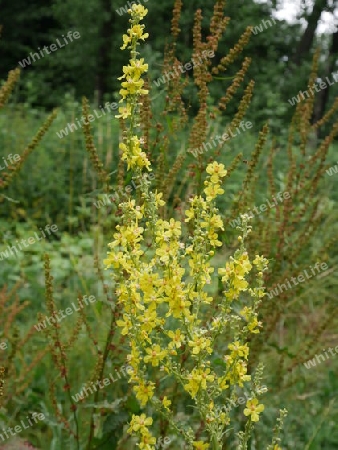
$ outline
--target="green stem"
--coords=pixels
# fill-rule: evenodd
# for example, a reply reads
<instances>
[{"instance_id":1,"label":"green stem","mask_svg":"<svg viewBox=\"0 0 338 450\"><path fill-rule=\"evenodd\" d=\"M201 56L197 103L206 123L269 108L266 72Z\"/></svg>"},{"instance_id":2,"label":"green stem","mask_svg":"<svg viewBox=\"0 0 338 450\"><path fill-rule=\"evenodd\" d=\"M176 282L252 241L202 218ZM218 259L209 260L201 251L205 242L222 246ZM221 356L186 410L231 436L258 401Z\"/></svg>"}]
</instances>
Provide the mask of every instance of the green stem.
<instances>
[{"instance_id":1,"label":"green stem","mask_svg":"<svg viewBox=\"0 0 338 450\"><path fill-rule=\"evenodd\" d=\"M219 443L216 435L213 435L212 438L211 442L211 446L212 450L221 450L221 447Z\"/></svg>"}]
</instances>

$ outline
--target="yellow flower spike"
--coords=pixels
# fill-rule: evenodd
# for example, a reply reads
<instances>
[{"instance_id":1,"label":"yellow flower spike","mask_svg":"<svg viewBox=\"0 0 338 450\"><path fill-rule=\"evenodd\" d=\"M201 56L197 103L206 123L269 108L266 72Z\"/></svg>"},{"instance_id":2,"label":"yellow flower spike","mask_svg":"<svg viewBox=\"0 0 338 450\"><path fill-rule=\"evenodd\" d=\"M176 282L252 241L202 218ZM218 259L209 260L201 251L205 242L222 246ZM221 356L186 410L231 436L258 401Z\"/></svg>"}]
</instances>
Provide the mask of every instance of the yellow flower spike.
<instances>
[{"instance_id":1,"label":"yellow flower spike","mask_svg":"<svg viewBox=\"0 0 338 450\"><path fill-rule=\"evenodd\" d=\"M145 27L144 25L139 23L148 12L142 5L133 5L134 7L129 10L131 17L130 21L132 26L128 30L128 34L123 36L123 45L121 49L130 48L131 52L131 57L129 65L123 67L123 75L117 79L124 80L121 84L122 87L119 92L121 96L120 102L126 101L127 105L119 109L120 114L115 117L124 119L129 119L133 124L139 113L138 97L142 95L147 95L149 91L143 88L145 82L141 77L148 69L148 64L145 64L143 58L137 59L136 54L136 50L139 40L145 40L149 35L143 32ZM141 140L135 136L124 138L124 142L119 145L122 152L122 160L126 160L128 169L137 170L139 171L143 169L150 170L150 163L145 152L140 148Z\"/></svg>"},{"instance_id":2,"label":"yellow flower spike","mask_svg":"<svg viewBox=\"0 0 338 450\"><path fill-rule=\"evenodd\" d=\"M185 222L193 221L188 234L177 219L168 217L161 208L166 204L161 193L150 190L150 183L143 175L143 170L152 170L144 147L140 115L141 95L148 95L143 76L148 70L148 64L139 56L138 45L149 36L141 22L148 10L140 5L133 5L130 11L130 26L123 38L123 48L130 49L130 58L120 77L120 106L117 117L123 123L120 147L122 158L129 170L135 171L132 179L141 181L136 202L132 197L119 205L123 215L116 229L104 264L112 269L116 286L117 303L121 308L121 315L117 321L121 334L127 337L129 348L127 360L132 369L129 373L129 382L141 407L149 406L154 413L164 413L175 430L181 427L172 411L170 400L161 391L161 375L181 385L194 401L197 415L206 425L207 439L193 441L194 424L183 434L187 444L196 449L220 448L225 428L230 422L230 414L220 411L225 398L232 398L231 392L251 380L248 370L248 332L258 333L257 305L264 292L262 277L268 261L258 255L251 262L243 244L250 229L247 218L242 219L241 247L218 272L225 284L223 295L215 296L207 285L212 283L216 250L222 243L218 236L224 225L214 200L224 192L221 185L227 173L224 165L215 161L207 166L203 193L188 200L191 207L185 212ZM154 450L157 441L147 428L152 424L152 419L143 414L131 418L128 433L138 436L136 446L143 450ZM234 331L224 358L226 364L211 370L211 362L221 349L217 346L227 328ZM256 399L247 403L244 413L254 423L264 408ZM242 310L239 317L231 303L236 300L250 302ZM216 319L206 315L205 311L218 311ZM254 267L253 284L248 275ZM187 359L187 364L182 364L182 353ZM240 298L245 290L245 298Z\"/></svg>"}]
</instances>

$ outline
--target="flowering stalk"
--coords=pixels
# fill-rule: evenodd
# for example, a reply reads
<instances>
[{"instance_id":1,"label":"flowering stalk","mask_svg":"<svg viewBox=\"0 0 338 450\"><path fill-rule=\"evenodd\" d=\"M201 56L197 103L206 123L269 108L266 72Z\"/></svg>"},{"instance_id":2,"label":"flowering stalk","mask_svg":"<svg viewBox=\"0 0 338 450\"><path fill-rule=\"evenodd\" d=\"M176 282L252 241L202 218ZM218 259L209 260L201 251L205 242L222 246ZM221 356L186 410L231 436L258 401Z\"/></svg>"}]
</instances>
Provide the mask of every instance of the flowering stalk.
<instances>
[{"instance_id":1,"label":"flowering stalk","mask_svg":"<svg viewBox=\"0 0 338 450\"><path fill-rule=\"evenodd\" d=\"M208 165L203 195L192 197L185 221L190 223L192 234L184 239L181 223L172 218L168 221L159 218L159 208L163 206L162 193L152 192L145 177L141 177L141 203L131 199L118 205L123 213L121 224L117 225L107 258L104 262L107 268L113 268L113 276L118 286L116 293L123 310L122 319L117 321L123 335L128 336L130 351L127 358L131 367L129 380L138 401L148 412L161 415L176 435L181 436L189 449L221 449L226 429L230 423L230 414L222 409L232 391L250 381L251 377L247 372L247 361L249 353L248 340L250 334L259 332L260 323L257 317L258 307L264 294L263 273L267 268L267 260L257 254L252 263L243 243L252 229L248 226L248 216L242 216L240 247L225 265L218 270L224 284L224 295L217 304L219 313L207 330L200 326L210 306L216 306L216 300L206 292L214 269L212 262L216 249L223 245L218 239L218 232L223 229L223 223L216 205L216 198L224 193L220 183L227 173L223 164L215 162ZM141 147L143 140L139 134L139 95L147 95L141 75L149 69L142 59L138 59L137 45L148 36L140 22L148 12L142 5L132 5L129 33L123 36L124 48L130 49L130 65L123 67L121 96L124 103L117 116L128 123L120 147L129 170L135 170L139 177L143 169L151 170L150 163ZM248 417L245 433L239 433L237 437L242 449L246 449L253 427L264 407L257 400L261 392L260 377L256 377L251 387L252 398L247 402L244 415ZM138 436L140 449L153 450L157 441L152 431L153 417L143 413L132 417L128 433ZM182 395L195 403L187 420L177 420L170 397L170 385L176 381ZM228 341L226 356L217 349ZM201 440L197 428L198 423L203 423Z\"/></svg>"}]
</instances>

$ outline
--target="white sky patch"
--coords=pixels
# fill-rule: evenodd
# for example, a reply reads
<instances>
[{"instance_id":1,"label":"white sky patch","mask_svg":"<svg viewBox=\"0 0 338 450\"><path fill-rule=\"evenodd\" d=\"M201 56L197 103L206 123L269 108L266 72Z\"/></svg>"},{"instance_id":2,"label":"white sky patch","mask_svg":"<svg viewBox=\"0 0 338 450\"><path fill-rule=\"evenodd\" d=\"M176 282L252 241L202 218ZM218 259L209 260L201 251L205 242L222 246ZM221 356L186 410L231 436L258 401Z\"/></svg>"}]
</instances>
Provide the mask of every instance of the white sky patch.
<instances>
[{"instance_id":1,"label":"white sky patch","mask_svg":"<svg viewBox=\"0 0 338 450\"><path fill-rule=\"evenodd\" d=\"M278 9L274 15L278 19L285 20L291 23L296 23L300 21L296 18L300 13L302 8L301 4L304 3L300 0L280 0L279 4ZM320 34L325 33L332 33L336 31L338 26L338 7L334 14L327 12L323 12L316 32ZM314 0L306 0L306 7L310 13L313 7ZM257 3L269 3L269 1L265 0L256 0ZM305 28L306 22L303 18L301 22Z\"/></svg>"}]
</instances>

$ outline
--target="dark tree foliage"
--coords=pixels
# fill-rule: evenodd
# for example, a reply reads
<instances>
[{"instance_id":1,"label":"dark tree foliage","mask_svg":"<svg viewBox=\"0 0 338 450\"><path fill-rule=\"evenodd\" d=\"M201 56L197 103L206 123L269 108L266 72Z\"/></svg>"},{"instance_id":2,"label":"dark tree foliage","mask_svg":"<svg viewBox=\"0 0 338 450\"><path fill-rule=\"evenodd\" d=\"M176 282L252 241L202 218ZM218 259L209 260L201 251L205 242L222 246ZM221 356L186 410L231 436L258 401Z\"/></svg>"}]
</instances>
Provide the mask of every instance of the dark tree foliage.
<instances>
[{"instance_id":1,"label":"dark tree foliage","mask_svg":"<svg viewBox=\"0 0 338 450\"><path fill-rule=\"evenodd\" d=\"M123 0L35 0L31 2L2 0L0 22L3 26L0 48L1 59L0 78L4 80L9 70L17 67L18 63L45 45L50 45L72 30L80 33L81 38L24 68L15 100L28 102L36 106L50 108L63 104L65 95L71 93L78 100L84 95L99 105L106 99L114 99L119 86L117 78L120 74L121 66L126 63L125 54L119 50L128 17L125 11L131 3ZM292 113L287 100L305 87L314 49L319 43L326 49L321 60L323 77L334 70L337 53L336 37L328 37L318 40L315 33L322 11L332 11L334 2L330 0L315 0L313 9L303 14L308 24L305 28L272 18L276 2L256 3L252 0L227 1L225 12L231 19L225 36L215 57L218 61L234 45L247 26L251 26L256 30L244 52L253 59L246 78L255 80L256 84L251 110L252 118L259 127L270 116L271 126L279 129L284 121L290 119ZM150 65L150 77L155 80L161 73L164 49L170 41L170 31L173 2L143 1L148 10L147 27L150 37L145 48L147 60ZM207 25L213 9L214 0L190 0L183 3L180 39L178 45L178 54L182 62L188 62L191 58L193 20L195 8L201 8L204 19L203 35L207 35ZM229 86L232 76L240 67L240 62L235 62L225 77L213 85L212 92L215 97ZM322 115L334 94L328 89L318 96L317 115ZM232 116L234 112L230 105L227 115Z\"/></svg>"}]
</instances>

